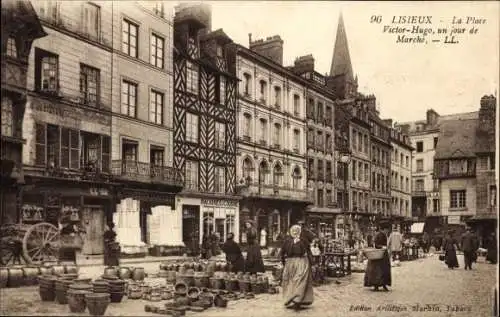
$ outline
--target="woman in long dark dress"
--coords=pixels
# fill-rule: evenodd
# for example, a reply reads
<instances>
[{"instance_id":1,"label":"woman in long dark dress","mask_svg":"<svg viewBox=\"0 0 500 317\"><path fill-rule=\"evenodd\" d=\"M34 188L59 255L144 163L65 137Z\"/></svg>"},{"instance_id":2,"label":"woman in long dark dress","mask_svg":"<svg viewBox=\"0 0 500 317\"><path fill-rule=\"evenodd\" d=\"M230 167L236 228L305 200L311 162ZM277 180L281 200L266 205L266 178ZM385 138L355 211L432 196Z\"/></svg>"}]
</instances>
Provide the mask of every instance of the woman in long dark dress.
<instances>
[{"instance_id":1,"label":"woman in long dark dress","mask_svg":"<svg viewBox=\"0 0 500 317\"><path fill-rule=\"evenodd\" d=\"M245 271L250 273L265 272L265 270L258 238L258 234L254 224L252 220L247 220L245 224L247 229L247 234L246 232L247 240L247 257L245 263Z\"/></svg>"},{"instance_id":2,"label":"woman in long dark dress","mask_svg":"<svg viewBox=\"0 0 500 317\"><path fill-rule=\"evenodd\" d=\"M311 266L311 255L308 241L301 234L301 226L295 225L290 228L290 236L286 238L282 246L281 255L281 260L284 267L282 281L284 301L287 308L299 309L303 305L311 305L314 299L313 286L313 282Z\"/></svg>"},{"instance_id":3,"label":"woman in long dark dress","mask_svg":"<svg viewBox=\"0 0 500 317\"><path fill-rule=\"evenodd\" d=\"M210 237L208 234L204 234L202 239L201 250L201 255L202 259L210 259L212 256L212 245Z\"/></svg>"},{"instance_id":4,"label":"woman in long dark dress","mask_svg":"<svg viewBox=\"0 0 500 317\"><path fill-rule=\"evenodd\" d=\"M119 255L120 251L119 246L116 242L116 237L117 235L113 228L115 227L114 223L107 223L107 229L104 233L104 241L105 245L104 254L104 265L109 266L119 266Z\"/></svg>"},{"instance_id":5,"label":"woman in long dark dress","mask_svg":"<svg viewBox=\"0 0 500 317\"><path fill-rule=\"evenodd\" d=\"M234 241L234 237L233 233L229 233L227 237L227 241L223 244L222 249L226 256L226 260L230 265L232 272L244 272L244 264L245 266L244 260L241 249L238 244Z\"/></svg>"},{"instance_id":6,"label":"woman in long dark dress","mask_svg":"<svg viewBox=\"0 0 500 317\"><path fill-rule=\"evenodd\" d=\"M377 229L374 240L374 244L376 249L380 249L385 248L384 255L382 259L374 260L368 260L368 262L364 278L364 287L372 287L373 285L375 291L378 291L379 287L383 287L384 291L388 291L387 286L391 286L391 266L390 261L389 254L387 250L387 237L385 233Z\"/></svg>"},{"instance_id":7,"label":"woman in long dark dress","mask_svg":"<svg viewBox=\"0 0 500 317\"><path fill-rule=\"evenodd\" d=\"M443 242L443 247L445 254L445 262L450 270L459 267L456 251L457 247L457 241L451 236L451 232L448 232Z\"/></svg>"},{"instance_id":8,"label":"woman in long dark dress","mask_svg":"<svg viewBox=\"0 0 500 317\"><path fill-rule=\"evenodd\" d=\"M486 261L490 262L492 264L496 264L497 262L497 255L498 251L496 234L493 231L488 238L486 248L487 246L487 252Z\"/></svg>"}]
</instances>

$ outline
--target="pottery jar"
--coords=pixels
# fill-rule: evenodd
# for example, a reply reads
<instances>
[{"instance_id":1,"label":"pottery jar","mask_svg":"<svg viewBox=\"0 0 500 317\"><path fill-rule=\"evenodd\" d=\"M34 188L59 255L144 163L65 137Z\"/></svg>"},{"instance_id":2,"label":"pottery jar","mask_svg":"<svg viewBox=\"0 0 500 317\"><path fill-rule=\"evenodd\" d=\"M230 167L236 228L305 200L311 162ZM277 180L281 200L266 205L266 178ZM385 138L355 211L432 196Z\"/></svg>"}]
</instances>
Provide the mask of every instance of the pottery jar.
<instances>
[{"instance_id":1,"label":"pottery jar","mask_svg":"<svg viewBox=\"0 0 500 317\"><path fill-rule=\"evenodd\" d=\"M76 313L81 313L85 311L86 307L86 303L85 296L91 292L84 290L69 289L67 293L68 300L68 304L71 312Z\"/></svg>"},{"instance_id":2,"label":"pottery jar","mask_svg":"<svg viewBox=\"0 0 500 317\"><path fill-rule=\"evenodd\" d=\"M132 279L136 281L143 281L145 278L145 271L143 267L135 267L132 273Z\"/></svg>"},{"instance_id":3,"label":"pottery jar","mask_svg":"<svg viewBox=\"0 0 500 317\"><path fill-rule=\"evenodd\" d=\"M65 274L65 267L62 265L53 265L52 268L52 274L55 275L60 276L58 275Z\"/></svg>"},{"instance_id":4,"label":"pottery jar","mask_svg":"<svg viewBox=\"0 0 500 317\"><path fill-rule=\"evenodd\" d=\"M104 269L104 276L109 276L118 277L118 270L114 267L109 266Z\"/></svg>"}]
</instances>

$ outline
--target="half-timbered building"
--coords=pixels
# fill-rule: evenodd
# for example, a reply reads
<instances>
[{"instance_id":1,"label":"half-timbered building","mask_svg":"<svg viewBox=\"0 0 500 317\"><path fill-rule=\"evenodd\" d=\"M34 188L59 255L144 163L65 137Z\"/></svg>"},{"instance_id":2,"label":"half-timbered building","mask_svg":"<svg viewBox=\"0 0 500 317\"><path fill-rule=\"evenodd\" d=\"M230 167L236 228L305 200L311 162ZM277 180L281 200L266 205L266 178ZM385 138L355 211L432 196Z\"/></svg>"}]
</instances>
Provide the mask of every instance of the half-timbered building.
<instances>
[{"instance_id":1,"label":"half-timbered building","mask_svg":"<svg viewBox=\"0 0 500 317\"><path fill-rule=\"evenodd\" d=\"M2 102L1 107L1 166L0 223L5 224L20 222L20 208L22 183L24 182L22 163L24 138L23 137L23 120L27 99L27 87L28 63L33 41L47 35L43 29L36 12L29 1L10 1L2 2L2 35L1 39L2 43L1 72L2 76L1 89Z\"/></svg>"},{"instance_id":2,"label":"half-timbered building","mask_svg":"<svg viewBox=\"0 0 500 317\"><path fill-rule=\"evenodd\" d=\"M264 40L250 41L250 49L236 44L232 46L230 66L231 71L241 79L238 91L238 138L237 173L238 185L243 197L240 209L240 226L244 226L245 220L251 219L256 222L262 241L269 245L277 242L282 235L286 233L290 225L303 219L306 206L311 202L308 194L306 177L305 98L306 94L305 81L288 69L282 66L283 50L283 42L278 35ZM241 229L241 242L246 242L245 231Z\"/></svg>"},{"instance_id":3,"label":"half-timbered building","mask_svg":"<svg viewBox=\"0 0 500 317\"><path fill-rule=\"evenodd\" d=\"M176 200L177 212L183 216L179 218L182 229L173 233L184 242L187 248L196 253L204 236L217 233L223 242L230 231L238 236L239 201L235 194L236 176L235 172L236 158L236 95L237 77L227 71L227 45L233 41L221 30L210 32L210 6L202 5L176 7L174 26L174 166L183 171L185 187Z\"/></svg>"}]
</instances>

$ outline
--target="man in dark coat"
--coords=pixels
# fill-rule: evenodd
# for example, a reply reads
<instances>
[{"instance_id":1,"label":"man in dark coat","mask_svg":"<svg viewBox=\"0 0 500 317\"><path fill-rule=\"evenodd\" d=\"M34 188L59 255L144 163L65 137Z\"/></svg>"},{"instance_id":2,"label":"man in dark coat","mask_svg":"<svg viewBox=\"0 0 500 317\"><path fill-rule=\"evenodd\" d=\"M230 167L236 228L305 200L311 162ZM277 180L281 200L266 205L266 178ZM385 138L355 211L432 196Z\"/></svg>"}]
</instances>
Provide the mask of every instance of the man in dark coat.
<instances>
[{"instance_id":1,"label":"man in dark coat","mask_svg":"<svg viewBox=\"0 0 500 317\"><path fill-rule=\"evenodd\" d=\"M469 227L467 227L466 232L462 235L461 240L461 248L464 254L465 270L469 269L472 270L472 262L474 261L475 253L476 252L478 247L477 242L476 236L472 233Z\"/></svg>"},{"instance_id":2,"label":"man in dark coat","mask_svg":"<svg viewBox=\"0 0 500 317\"><path fill-rule=\"evenodd\" d=\"M238 244L234 240L234 234L230 232L227 236L227 240L222 246L222 251L225 253L227 262L230 263L232 272L244 272L244 258L241 249Z\"/></svg>"}]
</instances>

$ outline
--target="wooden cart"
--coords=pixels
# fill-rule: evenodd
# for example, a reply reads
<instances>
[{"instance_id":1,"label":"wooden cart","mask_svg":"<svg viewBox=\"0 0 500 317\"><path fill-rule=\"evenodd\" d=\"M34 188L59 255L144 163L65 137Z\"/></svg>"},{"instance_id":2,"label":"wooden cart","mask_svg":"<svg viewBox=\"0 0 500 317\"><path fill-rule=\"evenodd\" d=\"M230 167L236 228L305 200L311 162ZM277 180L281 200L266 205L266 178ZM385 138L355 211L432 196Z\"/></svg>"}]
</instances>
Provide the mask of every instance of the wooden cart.
<instances>
[{"instance_id":1,"label":"wooden cart","mask_svg":"<svg viewBox=\"0 0 500 317\"><path fill-rule=\"evenodd\" d=\"M14 224L2 225L0 228L0 265L5 266L19 264L28 264L39 263L49 261L57 261L61 243L59 229L54 225L40 220L40 222L31 224Z\"/></svg>"}]
</instances>

